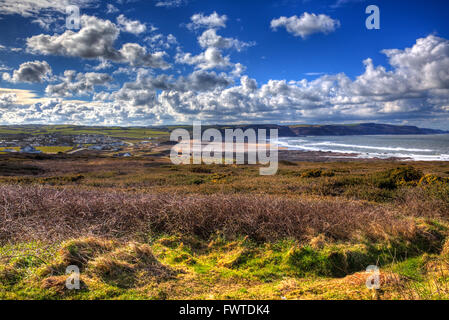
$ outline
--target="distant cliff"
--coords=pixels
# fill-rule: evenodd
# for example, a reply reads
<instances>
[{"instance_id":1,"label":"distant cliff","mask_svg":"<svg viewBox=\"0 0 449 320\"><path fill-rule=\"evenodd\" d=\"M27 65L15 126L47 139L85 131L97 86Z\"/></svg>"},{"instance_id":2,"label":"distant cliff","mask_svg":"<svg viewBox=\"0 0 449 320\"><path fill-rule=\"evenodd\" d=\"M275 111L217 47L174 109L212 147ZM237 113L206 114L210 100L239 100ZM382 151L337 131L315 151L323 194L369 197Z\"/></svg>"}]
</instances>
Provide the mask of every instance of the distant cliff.
<instances>
[{"instance_id":1,"label":"distant cliff","mask_svg":"<svg viewBox=\"0 0 449 320\"><path fill-rule=\"evenodd\" d=\"M292 131L294 136L302 136L306 135L317 136L329 136L356 135L380 135L387 134L398 135L421 134L435 134L448 133L447 131L431 129L419 128L415 126L402 126L385 124L367 123L363 123L361 124L337 125L298 126L289 126L290 130Z\"/></svg>"},{"instance_id":2,"label":"distant cliff","mask_svg":"<svg viewBox=\"0 0 449 320\"><path fill-rule=\"evenodd\" d=\"M244 130L249 129L278 129L278 137L311 136L331 136L354 135L373 135L394 134L398 135L419 134L436 134L449 133L449 131L419 128L415 126L402 126L385 124L367 123L359 124L327 125L293 125L259 124L223 125L203 125L202 129L214 128L219 130L223 135L226 129L240 129ZM58 137L59 141L64 136L91 134L94 135L105 135L118 138L123 138L146 139L150 136L153 138L170 135L171 131L176 128L183 128L191 132L193 127L188 125L170 126L125 127L80 126L72 125L28 125L6 126L0 125L0 143L2 138L23 141L28 138L46 134Z\"/></svg>"},{"instance_id":3,"label":"distant cliff","mask_svg":"<svg viewBox=\"0 0 449 320\"><path fill-rule=\"evenodd\" d=\"M250 129L278 129L278 136L281 137L306 136L333 136L356 135L400 135L423 134L438 134L449 133L449 131L447 131L432 129L419 128L415 126L402 126L385 124L367 123L363 123L359 124L335 125L291 125L291 126L267 124L230 125L224 126L220 125L216 126L204 126L203 129L214 127L224 133L224 129L235 129L239 128L243 130Z\"/></svg>"}]
</instances>

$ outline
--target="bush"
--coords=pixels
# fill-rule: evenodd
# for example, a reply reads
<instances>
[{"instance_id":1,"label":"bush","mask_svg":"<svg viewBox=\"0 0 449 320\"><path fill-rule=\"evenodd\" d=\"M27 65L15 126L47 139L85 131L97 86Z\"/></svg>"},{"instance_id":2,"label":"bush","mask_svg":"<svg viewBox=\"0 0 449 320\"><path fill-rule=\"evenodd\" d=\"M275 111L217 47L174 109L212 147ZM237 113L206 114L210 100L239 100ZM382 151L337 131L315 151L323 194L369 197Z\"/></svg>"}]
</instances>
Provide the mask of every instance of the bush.
<instances>
[{"instance_id":1,"label":"bush","mask_svg":"<svg viewBox=\"0 0 449 320\"><path fill-rule=\"evenodd\" d=\"M190 169L191 172L196 173L204 173L208 174L213 172L212 171L211 169L206 167L207 166L195 166Z\"/></svg>"},{"instance_id":2,"label":"bush","mask_svg":"<svg viewBox=\"0 0 449 320\"><path fill-rule=\"evenodd\" d=\"M355 199L362 200L372 201L380 203L392 201L395 196L395 191L389 188L373 188L369 186L350 186L344 190L344 194L346 197Z\"/></svg>"},{"instance_id":3,"label":"bush","mask_svg":"<svg viewBox=\"0 0 449 320\"><path fill-rule=\"evenodd\" d=\"M306 169L308 170L303 170L300 174L301 177L304 178L314 178L321 177L322 173L322 170L320 169Z\"/></svg>"},{"instance_id":4,"label":"bush","mask_svg":"<svg viewBox=\"0 0 449 320\"><path fill-rule=\"evenodd\" d=\"M200 185L206 182L204 179L200 178L195 178L191 180L187 183L189 184L194 185Z\"/></svg>"},{"instance_id":5,"label":"bush","mask_svg":"<svg viewBox=\"0 0 449 320\"><path fill-rule=\"evenodd\" d=\"M398 186L411 185L417 185L423 174L421 171L411 166L406 166L388 170L372 175L372 181L375 186L382 189L387 189L391 190L397 188Z\"/></svg>"},{"instance_id":6,"label":"bush","mask_svg":"<svg viewBox=\"0 0 449 320\"><path fill-rule=\"evenodd\" d=\"M449 182L449 178L445 178L441 177L431 174L428 174L424 176L419 180L419 185L429 185L448 184Z\"/></svg>"},{"instance_id":7,"label":"bush","mask_svg":"<svg viewBox=\"0 0 449 320\"><path fill-rule=\"evenodd\" d=\"M383 233L393 232L399 234L402 227L406 233L409 227L400 221L404 220L388 209L365 203L340 199L291 199L277 196L220 194L206 195L186 195L135 193L52 188L39 186L22 186L0 185L0 231L0 242L20 240L58 240L91 235L109 237L130 238L138 234L175 234L192 235L204 239L208 239L217 232L222 232L224 236L232 238L248 235L254 241L279 240L285 238L305 240L314 235L321 233L331 240L346 240L357 234L372 234L374 230L383 230ZM76 249L83 247L77 244Z\"/></svg>"},{"instance_id":8,"label":"bush","mask_svg":"<svg viewBox=\"0 0 449 320\"><path fill-rule=\"evenodd\" d=\"M327 171L320 169L309 169L301 171L300 176L303 178L314 178L323 177L321 176L331 177L335 175L335 174L332 170L328 171Z\"/></svg>"},{"instance_id":9,"label":"bush","mask_svg":"<svg viewBox=\"0 0 449 320\"><path fill-rule=\"evenodd\" d=\"M402 167L390 170L389 171L389 176L396 181L397 184L406 184L412 182L418 182L424 174L419 170L411 166L405 166L407 167Z\"/></svg>"}]
</instances>

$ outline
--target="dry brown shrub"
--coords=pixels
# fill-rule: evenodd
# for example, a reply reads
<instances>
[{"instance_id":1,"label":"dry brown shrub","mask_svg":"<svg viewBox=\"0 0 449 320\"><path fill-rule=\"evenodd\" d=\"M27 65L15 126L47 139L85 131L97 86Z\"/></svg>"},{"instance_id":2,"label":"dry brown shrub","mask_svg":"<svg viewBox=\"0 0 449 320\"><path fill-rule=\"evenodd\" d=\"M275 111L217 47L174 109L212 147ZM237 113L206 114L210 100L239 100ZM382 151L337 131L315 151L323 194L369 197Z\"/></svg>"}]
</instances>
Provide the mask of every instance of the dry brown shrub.
<instances>
[{"instance_id":1,"label":"dry brown shrub","mask_svg":"<svg viewBox=\"0 0 449 320\"><path fill-rule=\"evenodd\" d=\"M285 238L306 240L320 234L331 240L350 240L359 234L372 238L384 237L388 235L401 236L413 230L413 221L401 218L396 213L384 207L357 201L338 199L293 199L280 196L244 195L226 195L222 194L204 195L141 194L108 191L108 192L73 189L59 189L50 187L34 186L0 185L0 214L3 218L0 222L0 242L10 242L36 239L49 241L90 236L112 237L126 239L142 233L178 233L207 239L218 232L229 238L248 235L252 239L258 241L272 241Z\"/></svg>"},{"instance_id":2,"label":"dry brown shrub","mask_svg":"<svg viewBox=\"0 0 449 320\"><path fill-rule=\"evenodd\" d=\"M449 185L433 185L431 186L425 186L403 189L397 201L399 206L403 209L406 214L413 216L434 218L445 219L445 220L449 219Z\"/></svg>"}]
</instances>

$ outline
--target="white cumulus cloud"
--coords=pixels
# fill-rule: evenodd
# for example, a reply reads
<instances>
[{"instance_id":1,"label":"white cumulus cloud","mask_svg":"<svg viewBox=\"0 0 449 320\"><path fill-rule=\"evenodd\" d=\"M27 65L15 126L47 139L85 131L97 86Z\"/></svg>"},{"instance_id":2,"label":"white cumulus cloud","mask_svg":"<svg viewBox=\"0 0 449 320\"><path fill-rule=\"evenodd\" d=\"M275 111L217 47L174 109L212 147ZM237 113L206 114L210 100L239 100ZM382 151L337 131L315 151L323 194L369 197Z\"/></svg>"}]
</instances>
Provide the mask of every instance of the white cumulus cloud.
<instances>
[{"instance_id":1,"label":"white cumulus cloud","mask_svg":"<svg viewBox=\"0 0 449 320\"><path fill-rule=\"evenodd\" d=\"M229 38L223 37L217 34L215 29L206 29L198 38L198 42L202 48L214 47L220 49L225 49L234 48L238 51L244 50L242 49L253 46L254 42L247 43L233 38Z\"/></svg>"},{"instance_id":2,"label":"white cumulus cloud","mask_svg":"<svg viewBox=\"0 0 449 320\"><path fill-rule=\"evenodd\" d=\"M186 26L190 29L209 28L222 28L226 27L227 16L225 15L220 15L216 12L213 12L213 13L207 16L202 13L198 13L191 16L191 22Z\"/></svg>"},{"instance_id":3,"label":"white cumulus cloud","mask_svg":"<svg viewBox=\"0 0 449 320\"><path fill-rule=\"evenodd\" d=\"M103 86L107 84L113 80L109 74L103 73L87 72L89 73L78 73L73 70L66 70L62 78L62 82L58 84L52 85L48 85L45 91L48 95L52 96L65 97L69 97L73 95L85 95L93 92L95 86Z\"/></svg>"},{"instance_id":4,"label":"white cumulus cloud","mask_svg":"<svg viewBox=\"0 0 449 320\"><path fill-rule=\"evenodd\" d=\"M61 34L50 35L42 34L31 37L27 39L27 48L31 53L35 53L47 55L58 55L76 57L90 59L100 59L128 63L134 66L141 66L166 69L170 66L163 60L164 52L149 53L145 48L138 44L134 43L125 43L119 51L113 47L119 35L120 31L118 27L109 20L105 20L90 16L82 15L81 20L82 27L78 32L68 30Z\"/></svg>"},{"instance_id":5,"label":"white cumulus cloud","mask_svg":"<svg viewBox=\"0 0 449 320\"><path fill-rule=\"evenodd\" d=\"M91 7L95 5L100 1L96 0L2 0L0 3L0 14L6 15L13 14L18 14L27 17L36 16L43 12L50 12L54 11L64 13L66 12L66 8L70 5L74 5L82 8L86 8Z\"/></svg>"},{"instance_id":6,"label":"white cumulus cloud","mask_svg":"<svg viewBox=\"0 0 449 320\"><path fill-rule=\"evenodd\" d=\"M295 36L298 36L304 39L308 37L309 35L317 33L322 33L327 34L333 32L340 26L340 22L326 15L322 14L316 15L318 14L304 12L300 17L296 16L287 17L283 16L280 17L271 21L271 29L276 30L280 27L284 27L287 31Z\"/></svg>"},{"instance_id":7,"label":"white cumulus cloud","mask_svg":"<svg viewBox=\"0 0 449 320\"><path fill-rule=\"evenodd\" d=\"M128 19L122 14L120 14L117 18L117 22L121 30L130 33L138 35L146 31L146 25L137 20L132 20Z\"/></svg>"},{"instance_id":8,"label":"white cumulus cloud","mask_svg":"<svg viewBox=\"0 0 449 320\"><path fill-rule=\"evenodd\" d=\"M217 48L209 47L203 52L195 56L190 53L178 53L175 57L177 63L183 64L194 65L196 68L204 70L216 68L226 68L232 66L229 56L223 56L221 52Z\"/></svg>"},{"instance_id":9,"label":"white cumulus cloud","mask_svg":"<svg viewBox=\"0 0 449 320\"><path fill-rule=\"evenodd\" d=\"M18 69L13 71L12 76L6 72L2 75L3 80L15 83L23 82L32 83L40 83L45 80L49 80L49 78L52 74L52 69L46 61L37 61L32 61L26 62L21 64Z\"/></svg>"}]
</instances>

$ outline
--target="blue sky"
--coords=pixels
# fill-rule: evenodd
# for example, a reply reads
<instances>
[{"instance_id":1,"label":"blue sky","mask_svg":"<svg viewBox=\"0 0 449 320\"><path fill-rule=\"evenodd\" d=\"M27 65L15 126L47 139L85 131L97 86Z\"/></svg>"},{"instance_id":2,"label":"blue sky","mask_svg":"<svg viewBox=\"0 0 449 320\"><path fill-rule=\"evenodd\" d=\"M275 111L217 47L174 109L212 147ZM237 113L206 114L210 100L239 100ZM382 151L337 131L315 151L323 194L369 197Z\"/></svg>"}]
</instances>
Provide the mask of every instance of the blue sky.
<instances>
[{"instance_id":1,"label":"blue sky","mask_svg":"<svg viewBox=\"0 0 449 320\"><path fill-rule=\"evenodd\" d=\"M0 8L0 124L34 123L52 123L138 125L153 125L191 122L195 120L211 123L321 123L381 122L448 128L449 112L449 24L447 19L448 1L283 0L275 1L156 0L152 1L44 0L1 0ZM380 30L367 30L365 7L373 4L380 8ZM67 5L77 5L80 10L80 28L70 30L65 25Z\"/></svg>"}]
</instances>

